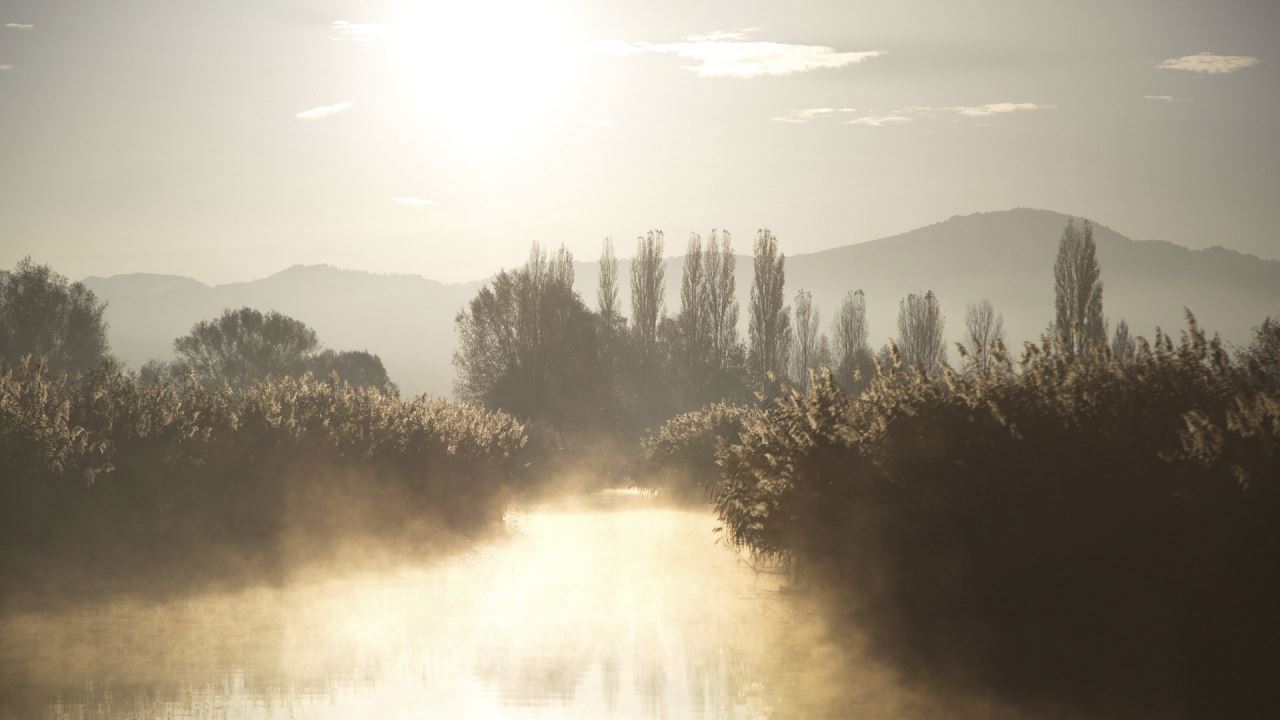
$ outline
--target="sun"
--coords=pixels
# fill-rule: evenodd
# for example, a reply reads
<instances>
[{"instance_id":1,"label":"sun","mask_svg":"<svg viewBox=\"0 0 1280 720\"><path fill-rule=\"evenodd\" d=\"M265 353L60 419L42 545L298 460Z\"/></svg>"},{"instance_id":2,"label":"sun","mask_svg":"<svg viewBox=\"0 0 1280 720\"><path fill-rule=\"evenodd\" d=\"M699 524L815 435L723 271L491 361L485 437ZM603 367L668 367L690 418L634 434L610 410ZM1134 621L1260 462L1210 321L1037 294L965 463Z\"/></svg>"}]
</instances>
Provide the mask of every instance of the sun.
<instances>
[{"instance_id":1,"label":"sun","mask_svg":"<svg viewBox=\"0 0 1280 720\"><path fill-rule=\"evenodd\" d=\"M577 45L570 17L555 3L536 0L469 0L465 2L407 2L389 31L396 45L398 83L413 104L460 149L478 156L501 155L526 132L544 125L556 109L569 82Z\"/></svg>"}]
</instances>

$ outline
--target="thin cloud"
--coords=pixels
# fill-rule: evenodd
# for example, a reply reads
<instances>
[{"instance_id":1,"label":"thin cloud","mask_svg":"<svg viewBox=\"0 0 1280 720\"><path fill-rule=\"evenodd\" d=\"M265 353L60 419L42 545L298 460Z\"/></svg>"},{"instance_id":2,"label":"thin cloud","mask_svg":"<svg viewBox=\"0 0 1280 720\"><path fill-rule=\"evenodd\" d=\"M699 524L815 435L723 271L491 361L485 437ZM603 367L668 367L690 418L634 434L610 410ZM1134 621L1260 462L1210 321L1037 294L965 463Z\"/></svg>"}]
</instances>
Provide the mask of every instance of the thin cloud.
<instances>
[{"instance_id":1,"label":"thin cloud","mask_svg":"<svg viewBox=\"0 0 1280 720\"><path fill-rule=\"evenodd\" d=\"M936 107L917 105L903 107L883 114L870 114L848 120L843 124L878 127L901 125L921 119L935 119L941 116L960 116L966 118L983 118L1005 113L1053 108L1053 105L1042 105L1034 103L1014 103L1005 102L971 106Z\"/></svg>"},{"instance_id":2,"label":"thin cloud","mask_svg":"<svg viewBox=\"0 0 1280 720\"><path fill-rule=\"evenodd\" d=\"M339 35L357 41L367 41L380 39L389 33L387 26L377 23L357 23L344 20L331 22L330 28Z\"/></svg>"},{"instance_id":3,"label":"thin cloud","mask_svg":"<svg viewBox=\"0 0 1280 720\"><path fill-rule=\"evenodd\" d=\"M1001 103L994 103L977 106L960 106L950 107L946 109L966 117L987 117L998 114L1021 111L1029 111L1049 108L1054 106L1046 106L1033 103L1014 103L1005 102Z\"/></svg>"},{"instance_id":4,"label":"thin cloud","mask_svg":"<svg viewBox=\"0 0 1280 720\"><path fill-rule=\"evenodd\" d=\"M750 78L788 75L824 69L834 69L860 63L868 59L884 55L884 51L841 52L827 46L805 45L749 40L754 28L726 31L716 31L688 36L678 43L602 43L594 46L595 53L621 55L654 54L673 55L694 62L680 67L705 78Z\"/></svg>"},{"instance_id":5,"label":"thin cloud","mask_svg":"<svg viewBox=\"0 0 1280 720\"><path fill-rule=\"evenodd\" d=\"M13 70L14 66L10 64L0 64L0 72L9 71Z\"/></svg>"},{"instance_id":6,"label":"thin cloud","mask_svg":"<svg viewBox=\"0 0 1280 720\"><path fill-rule=\"evenodd\" d=\"M1175 70L1200 74L1228 74L1258 64L1258 58L1251 56L1241 56L1219 55L1207 51L1202 53L1164 60L1156 66L1160 69Z\"/></svg>"},{"instance_id":7,"label":"thin cloud","mask_svg":"<svg viewBox=\"0 0 1280 720\"><path fill-rule=\"evenodd\" d=\"M434 206L438 203L434 201L421 198L405 196L393 198L393 202L397 204L408 206L421 207Z\"/></svg>"},{"instance_id":8,"label":"thin cloud","mask_svg":"<svg viewBox=\"0 0 1280 720\"><path fill-rule=\"evenodd\" d=\"M32 24L14 23L5 23L5 28L23 31L29 31L34 29L36 27Z\"/></svg>"},{"instance_id":9,"label":"thin cloud","mask_svg":"<svg viewBox=\"0 0 1280 720\"><path fill-rule=\"evenodd\" d=\"M912 122L913 118L905 115L893 114L881 116L865 116L851 119L844 124L865 126L872 127L880 127L898 125L904 124Z\"/></svg>"},{"instance_id":10,"label":"thin cloud","mask_svg":"<svg viewBox=\"0 0 1280 720\"><path fill-rule=\"evenodd\" d=\"M354 107L354 103L347 101L343 101L332 105L322 106L303 111L296 114L297 119L308 122L323 119L350 109Z\"/></svg>"},{"instance_id":11,"label":"thin cloud","mask_svg":"<svg viewBox=\"0 0 1280 720\"><path fill-rule=\"evenodd\" d=\"M752 34L760 29L756 27L749 27L726 31L713 31L706 33L696 34L687 36L685 39L692 42L744 41L749 39Z\"/></svg>"},{"instance_id":12,"label":"thin cloud","mask_svg":"<svg viewBox=\"0 0 1280 720\"><path fill-rule=\"evenodd\" d=\"M769 121L796 124L804 124L833 117L837 114L855 112L857 108L809 108L793 110L779 116L771 117Z\"/></svg>"},{"instance_id":13,"label":"thin cloud","mask_svg":"<svg viewBox=\"0 0 1280 720\"><path fill-rule=\"evenodd\" d=\"M1153 101L1168 103L1171 103L1177 100L1178 98L1168 95L1143 95L1142 99Z\"/></svg>"},{"instance_id":14,"label":"thin cloud","mask_svg":"<svg viewBox=\"0 0 1280 720\"><path fill-rule=\"evenodd\" d=\"M602 128L611 127L613 123L609 120L605 119L593 119L586 121L589 126Z\"/></svg>"}]
</instances>

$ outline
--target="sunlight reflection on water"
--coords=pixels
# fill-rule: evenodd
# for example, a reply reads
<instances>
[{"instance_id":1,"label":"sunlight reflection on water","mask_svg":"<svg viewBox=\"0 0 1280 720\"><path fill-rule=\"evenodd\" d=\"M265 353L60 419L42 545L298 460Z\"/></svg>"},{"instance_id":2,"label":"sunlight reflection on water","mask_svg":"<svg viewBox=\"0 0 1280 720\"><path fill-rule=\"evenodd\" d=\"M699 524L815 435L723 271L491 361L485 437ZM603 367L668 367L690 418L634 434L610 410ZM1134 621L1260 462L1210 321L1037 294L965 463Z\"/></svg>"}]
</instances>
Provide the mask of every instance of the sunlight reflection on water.
<instances>
[{"instance_id":1,"label":"sunlight reflection on water","mask_svg":"<svg viewBox=\"0 0 1280 720\"><path fill-rule=\"evenodd\" d=\"M104 606L5 618L0 653L0 709L15 717L332 718L738 718L793 717L796 697L817 698L817 685L837 664L813 615L779 592L779 576L753 572L736 554L715 543L714 520L708 513L667 507L649 493L611 491L510 513L506 532L461 554L392 570L331 572L321 579L299 580L280 587L165 601L158 604L118 601Z\"/></svg>"}]
</instances>

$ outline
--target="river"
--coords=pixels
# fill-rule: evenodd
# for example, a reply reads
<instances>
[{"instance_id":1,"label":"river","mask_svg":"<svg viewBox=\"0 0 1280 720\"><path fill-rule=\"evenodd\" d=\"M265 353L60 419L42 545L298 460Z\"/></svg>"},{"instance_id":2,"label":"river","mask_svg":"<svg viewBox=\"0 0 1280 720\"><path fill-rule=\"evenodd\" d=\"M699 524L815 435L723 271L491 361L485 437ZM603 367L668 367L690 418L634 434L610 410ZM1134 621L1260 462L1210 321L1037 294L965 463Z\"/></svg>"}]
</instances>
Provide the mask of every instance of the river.
<instances>
[{"instance_id":1,"label":"river","mask_svg":"<svg viewBox=\"0 0 1280 720\"><path fill-rule=\"evenodd\" d=\"M499 534L453 554L367 568L332 569L272 586L160 600L114 600L11 615L0 621L0 713L14 718L487 718L754 718L897 717L925 709L887 673L830 638L823 616L804 593L788 592L780 574L754 568L739 554L717 542L714 518L706 511L670 506L642 491L604 491L512 511Z\"/></svg>"}]
</instances>

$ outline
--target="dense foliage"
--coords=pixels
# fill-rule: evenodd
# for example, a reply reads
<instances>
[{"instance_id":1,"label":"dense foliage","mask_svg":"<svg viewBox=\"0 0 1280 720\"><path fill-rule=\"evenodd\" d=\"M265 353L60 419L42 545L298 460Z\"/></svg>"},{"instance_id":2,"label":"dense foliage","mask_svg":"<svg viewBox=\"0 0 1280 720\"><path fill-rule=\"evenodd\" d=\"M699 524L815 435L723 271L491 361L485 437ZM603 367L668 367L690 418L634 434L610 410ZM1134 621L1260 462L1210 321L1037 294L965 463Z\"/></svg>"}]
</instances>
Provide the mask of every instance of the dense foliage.
<instances>
[{"instance_id":1,"label":"dense foliage","mask_svg":"<svg viewBox=\"0 0 1280 720\"><path fill-rule=\"evenodd\" d=\"M25 257L12 271L0 270L0 359L14 362L27 355L44 356L55 371L76 371L96 366L110 355L103 316L106 305L81 283L72 283L46 265L37 265Z\"/></svg>"},{"instance_id":2,"label":"dense foliage","mask_svg":"<svg viewBox=\"0 0 1280 720\"><path fill-rule=\"evenodd\" d=\"M762 412L753 406L724 403L716 403L700 409L676 415L642 440L642 454L647 480L656 481L682 495L714 498L719 472L715 459L720 445L736 441L750 415Z\"/></svg>"},{"instance_id":3,"label":"dense foliage","mask_svg":"<svg viewBox=\"0 0 1280 720\"><path fill-rule=\"evenodd\" d=\"M524 426L504 413L422 398L406 401L375 388L359 388L335 379L285 378L236 389L207 387L194 381L142 383L111 366L75 375L51 374L43 361L27 360L0 368L0 542L9 560L56 551L78 555L88 564L94 557L127 551L173 558L230 544L257 551L272 548L290 522L324 524L361 504L383 513L374 523L411 521L429 515L443 524L464 527L493 518L503 486L526 440ZM335 505L312 515L288 516L323 495Z\"/></svg>"},{"instance_id":4,"label":"dense foliage","mask_svg":"<svg viewBox=\"0 0 1280 720\"><path fill-rule=\"evenodd\" d=\"M722 472L715 503L728 539L757 552L785 557L832 577L887 652L912 671L983 685L1032 702L1067 703L1088 711L1173 716L1260 716L1279 630L1275 614L1280 595L1280 385L1265 353L1234 360L1216 340L1209 341L1193 322L1178 344L1162 334L1123 362L1106 352L1081 355L1053 343L1028 347L1016 370L998 355L988 371L922 373L900 366L885 369L857 399L822 376L807 394L789 393L765 411L743 414L743 426L716 445ZM682 417L658 435L664 457L706 448L705 425Z\"/></svg>"},{"instance_id":5,"label":"dense foliage","mask_svg":"<svg viewBox=\"0 0 1280 720\"><path fill-rule=\"evenodd\" d=\"M244 307L236 310L227 309L217 318L197 322L188 334L175 339L173 345L176 359L172 361L151 360L140 369L139 376L144 382L183 381L190 375L207 386L242 387L271 378L300 377L308 373L324 379L335 373L344 381L359 387L370 387L396 393L379 356L365 351L338 351L323 348L315 331L303 322L274 311L264 313L252 308Z\"/></svg>"}]
</instances>

